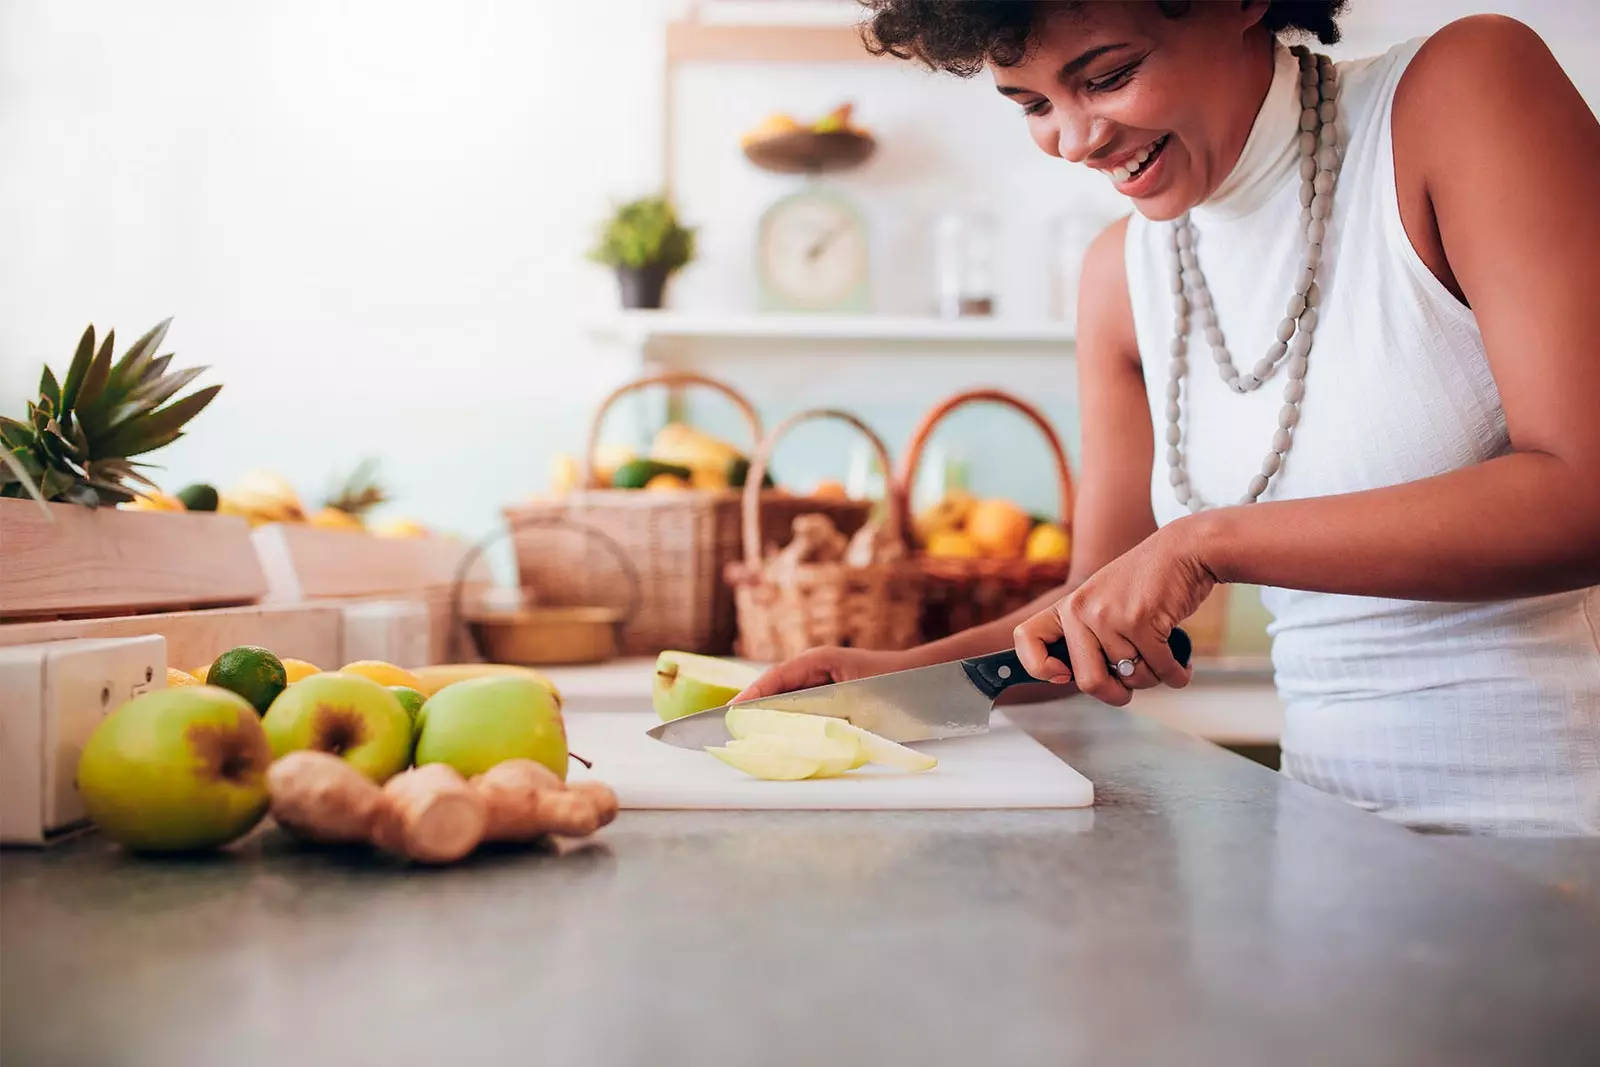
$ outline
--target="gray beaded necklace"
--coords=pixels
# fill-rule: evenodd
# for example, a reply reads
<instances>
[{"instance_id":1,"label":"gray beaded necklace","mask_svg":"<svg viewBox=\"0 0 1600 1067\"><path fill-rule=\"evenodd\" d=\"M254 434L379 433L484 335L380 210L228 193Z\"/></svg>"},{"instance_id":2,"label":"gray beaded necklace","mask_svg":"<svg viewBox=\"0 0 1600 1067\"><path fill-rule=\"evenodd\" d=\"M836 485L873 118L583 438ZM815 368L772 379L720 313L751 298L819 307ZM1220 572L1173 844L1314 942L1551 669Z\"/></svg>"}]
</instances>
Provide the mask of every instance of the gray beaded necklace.
<instances>
[{"instance_id":1,"label":"gray beaded necklace","mask_svg":"<svg viewBox=\"0 0 1600 1067\"><path fill-rule=\"evenodd\" d=\"M1306 249L1284 319L1277 325L1275 341L1248 374L1241 374L1234 364L1217 323L1211 297L1196 254L1195 232L1187 212L1173 224L1169 243L1174 257L1175 336L1172 345L1166 409L1169 480L1178 501L1194 512L1209 507L1190 486L1182 448L1182 384L1188 371L1187 350L1190 308L1194 309L1223 381L1240 395L1260 387L1285 361L1288 380L1270 450L1239 503L1257 502L1280 467L1292 443L1292 431L1298 422L1312 337L1317 322L1321 291L1315 280L1332 205L1332 194L1340 160L1338 146L1338 74L1330 59L1296 44L1291 50L1299 60L1301 116L1299 137L1301 222L1306 236Z\"/></svg>"}]
</instances>

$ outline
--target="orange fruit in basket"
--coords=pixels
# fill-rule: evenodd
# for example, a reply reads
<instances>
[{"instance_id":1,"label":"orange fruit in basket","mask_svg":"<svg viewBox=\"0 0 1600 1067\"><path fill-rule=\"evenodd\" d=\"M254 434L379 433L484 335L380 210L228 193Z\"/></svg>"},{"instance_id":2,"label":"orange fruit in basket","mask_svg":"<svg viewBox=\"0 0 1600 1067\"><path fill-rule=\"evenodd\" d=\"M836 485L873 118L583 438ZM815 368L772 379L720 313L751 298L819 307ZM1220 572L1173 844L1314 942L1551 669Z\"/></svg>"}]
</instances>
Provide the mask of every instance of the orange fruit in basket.
<instances>
[{"instance_id":1,"label":"orange fruit in basket","mask_svg":"<svg viewBox=\"0 0 1600 1067\"><path fill-rule=\"evenodd\" d=\"M1021 556L1033 524L1027 513L1010 501L997 498L983 500L974 505L967 518L965 532L983 555L1004 558L1015 558Z\"/></svg>"},{"instance_id":2,"label":"orange fruit in basket","mask_svg":"<svg viewBox=\"0 0 1600 1067\"><path fill-rule=\"evenodd\" d=\"M925 552L929 557L949 559L958 558L978 558L982 553L967 534L957 531L937 531L930 536L926 545Z\"/></svg>"}]
</instances>

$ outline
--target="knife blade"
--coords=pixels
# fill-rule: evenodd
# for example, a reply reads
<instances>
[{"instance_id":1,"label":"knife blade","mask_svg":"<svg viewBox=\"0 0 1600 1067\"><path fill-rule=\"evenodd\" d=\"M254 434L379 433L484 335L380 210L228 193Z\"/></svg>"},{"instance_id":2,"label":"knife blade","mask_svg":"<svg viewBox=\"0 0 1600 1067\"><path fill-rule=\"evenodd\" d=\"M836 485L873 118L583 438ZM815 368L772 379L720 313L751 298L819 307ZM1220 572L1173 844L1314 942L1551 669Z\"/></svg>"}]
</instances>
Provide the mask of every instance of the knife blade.
<instances>
[{"instance_id":1,"label":"knife blade","mask_svg":"<svg viewBox=\"0 0 1600 1067\"><path fill-rule=\"evenodd\" d=\"M698 749L732 740L724 719L729 708L742 705L842 718L863 729L899 743L932 740L987 732L996 698L1014 685L1041 681L1027 673L1013 648L996 653L739 702L671 720L647 730L649 736L675 746ZM1187 667L1193 645L1184 630L1175 627L1167 641L1177 660ZM1049 655L1070 666L1066 643L1059 639L1046 647Z\"/></svg>"}]
</instances>

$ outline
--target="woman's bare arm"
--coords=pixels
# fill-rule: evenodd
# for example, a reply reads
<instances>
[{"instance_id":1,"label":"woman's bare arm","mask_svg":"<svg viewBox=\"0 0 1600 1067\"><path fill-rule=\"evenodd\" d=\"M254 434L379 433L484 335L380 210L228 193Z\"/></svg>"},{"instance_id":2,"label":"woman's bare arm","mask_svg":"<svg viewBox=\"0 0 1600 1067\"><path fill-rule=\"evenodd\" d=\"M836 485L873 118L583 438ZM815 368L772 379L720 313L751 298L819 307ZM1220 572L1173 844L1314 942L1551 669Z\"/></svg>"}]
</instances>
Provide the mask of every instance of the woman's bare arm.
<instances>
[{"instance_id":1,"label":"woman's bare arm","mask_svg":"<svg viewBox=\"0 0 1600 1067\"><path fill-rule=\"evenodd\" d=\"M1478 319L1515 452L1488 462L1409 484L1336 496L1231 508L1183 520L1198 556L1218 579L1338 593L1432 600L1475 600L1540 594L1600 583L1600 295L1593 260L1600 248L1600 125L1537 34L1510 19L1482 15L1448 25L1418 51L1397 92L1393 120L1397 181L1404 223L1419 254L1446 286L1464 296Z\"/></svg>"}]
</instances>

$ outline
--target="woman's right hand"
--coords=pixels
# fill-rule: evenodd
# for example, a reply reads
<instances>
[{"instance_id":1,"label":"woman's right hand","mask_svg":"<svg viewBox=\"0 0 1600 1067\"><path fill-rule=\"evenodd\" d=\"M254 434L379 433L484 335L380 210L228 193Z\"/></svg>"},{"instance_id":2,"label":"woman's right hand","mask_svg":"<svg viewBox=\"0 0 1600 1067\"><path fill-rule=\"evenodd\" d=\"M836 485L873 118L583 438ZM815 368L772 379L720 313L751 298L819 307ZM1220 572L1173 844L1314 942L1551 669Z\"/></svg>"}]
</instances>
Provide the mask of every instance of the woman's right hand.
<instances>
[{"instance_id":1,"label":"woman's right hand","mask_svg":"<svg viewBox=\"0 0 1600 1067\"><path fill-rule=\"evenodd\" d=\"M825 646L810 650L767 671L735 698L735 703L812 687L880 675L914 666L907 653Z\"/></svg>"}]
</instances>

